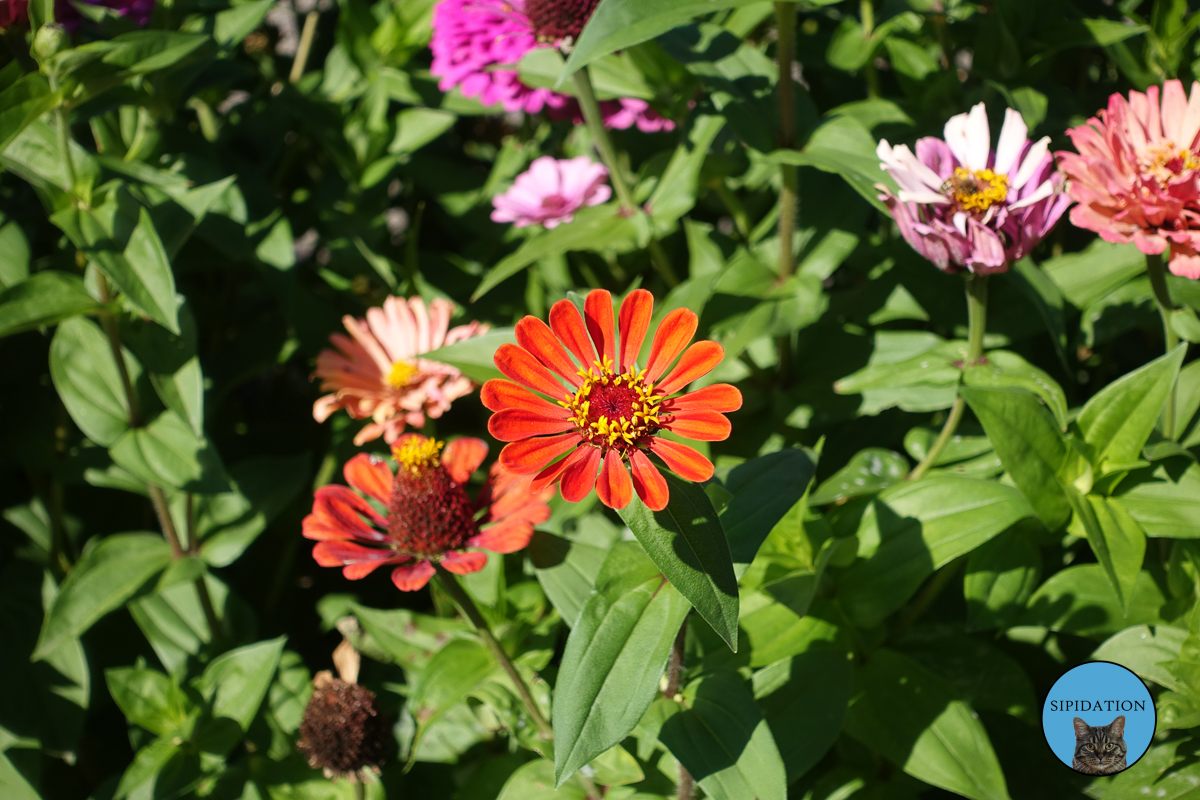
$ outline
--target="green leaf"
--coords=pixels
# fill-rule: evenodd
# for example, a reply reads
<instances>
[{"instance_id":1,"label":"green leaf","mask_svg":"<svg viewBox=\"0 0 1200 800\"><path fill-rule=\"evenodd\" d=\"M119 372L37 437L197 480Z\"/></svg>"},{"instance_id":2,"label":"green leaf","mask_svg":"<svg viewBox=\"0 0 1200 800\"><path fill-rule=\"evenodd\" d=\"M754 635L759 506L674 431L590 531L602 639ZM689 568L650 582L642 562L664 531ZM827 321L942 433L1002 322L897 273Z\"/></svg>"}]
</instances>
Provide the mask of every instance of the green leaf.
<instances>
[{"instance_id":1,"label":"green leaf","mask_svg":"<svg viewBox=\"0 0 1200 800\"><path fill-rule=\"evenodd\" d=\"M909 463L901 454L882 448L867 448L855 454L846 465L824 481L814 490L809 500L812 506L825 505L852 497L877 493L902 480L909 470Z\"/></svg>"},{"instance_id":2,"label":"green leaf","mask_svg":"<svg viewBox=\"0 0 1200 800\"><path fill-rule=\"evenodd\" d=\"M417 107L402 109L396 116L396 134L387 151L394 154L410 154L436 139L443 133L451 128L457 119L456 115L441 110ZM548 50L554 52L547 47L536 51Z\"/></svg>"},{"instance_id":3,"label":"green leaf","mask_svg":"<svg viewBox=\"0 0 1200 800\"><path fill-rule=\"evenodd\" d=\"M179 312L180 333L175 335L153 321L141 319L124 320L121 326L121 339L136 356L149 375L150 381L156 392L165 405L187 420L197 435L202 435L204 411L204 380L197 352L197 335L194 317L188 306L184 305Z\"/></svg>"},{"instance_id":4,"label":"green leaf","mask_svg":"<svg viewBox=\"0 0 1200 800\"><path fill-rule=\"evenodd\" d=\"M0 212L0 288L10 288L29 278L30 260L31 255L28 240L22 227L14 220L7 219L4 214Z\"/></svg>"},{"instance_id":5,"label":"green leaf","mask_svg":"<svg viewBox=\"0 0 1200 800\"><path fill-rule=\"evenodd\" d=\"M645 779L645 774L634 757L623 747L616 745L589 763L594 773L595 782L601 785L612 787L638 783Z\"/></svg>"},{"instance_id":6,"label":"green leaf","mask_svg":"<svg viewBox=\"0 0 1200 800\"><path fill-rule=\"evenodd\" d=\"M228 481L218 456L206 439L198 438L189 424L173 411L167 409L146 426L127 430L111 445L110 454L116 464L142 480L192 493L216 493L228 490Z\"/></svg>"},{"instance_id":7,"label":"green leaf","mask_svg":"<svg viewBox=\"0 0 1200 800\"><path fill-rule=\"evenodd\" d=\"M1181 628L1165 625L1152 626L1144 625L1135 625L1118 632L1106 640L1092 652L1090 659L1094 661L1108 661L1122 665L1144 678L1176 691L1187 692L1187 687L1162 663L1180 658L1181 649L1189 633Z\"/></svg>"},{"instance_id":8,"label":"green leaf","mask_svg":"<svg viewBox=\"0 0 1200 800\"><path fill-rule=\"evenodd\" d=\"M882 649L875 652L857 677L862 690L850 707L846 721L847 732L919 780L975 800L1005 800L1009 798L1003 773L983 725L971 708L951 691L944 679L930 672L911 659L889 650Z\"/></svg>"},{"instance_id":9,"label":"green leaf","mask_svg":"<svg viewBox=\"0 0 1200 800\"><path fill-rule=\"evenodd\" d=\"M118 35L111 40L109 50L103 58L103 63L122 68L124 75L135 75L164 70L178 65L193 56L198 56L197 51L211 40L206 34L157 30L143 30Z\"/></svg>"},{"instance_id":10,"label":"green leaf","mask_svg":"<svg viewBox=\"0 0 1200 800\"><path fill-rule=\"evenodd\" d=\"M974 366L964 372L964 380L968 385L994 389L1022 389L1032 393L1042 400L1053 415L1060 429L1065 430L1068 423L1067 401L1063 389L1050 375L1030 364L1023 358L1011 352L1000 350L993 350L988 353L986 364Z\"/></svg>"},{"instance_id":11,"label":"green leaf","mask_svg":"<svg viewBox=\"0 0 1200 800\"><path fill-rule=\"evenodd\" d=\"M724 125L725 119L720 116L698 116L694 122L686 143L681 143L676 149L650 197L645 204L646 210L658 225L675 221L692 209L696 202L701 170L709 153L712 143Z\"/></svg>"},{"instance_id":12,"label":"green leaf","mask_svg":"<svg viewBox=\"0 0 1200 800\"><path fill-rule=\"evenodd\" d=\"M982 388L970 385L973 369L967 372L967 385L958 390L979 420L1006 470L1048 529L1057 530L1070 516L1070 506L1057 477L1068 452L1062 435L1049 414L1033 394L1019 390Z\"/></svg>"},{"instance_id":13,"label":"green leaf","mask_svg":"<svg viewBox=\"0 0 1200 800\"><path fill-rule=\"evenodd\" d=\"M180 728L187 720L191 704L178 685L166 675L156 670L142 667L111 668L104 672L109 691L117 705L129 721L159 736L168 736Z\"/></svg>"},{"instance_id":14,"label":"green leaf","mask_svg":"<svg viewBox=\"0 0 1200 800\"><path fill-rule=\"evenodd\" d=\"M130 412L124 387L108 339L95 323L81 318L71 318L59 325L50 347L50 372L55 388L72 418L87 437L101 445L110 446L128 429ZM131 380L137 379L136 362L126 354L125 359Z\"/></svg>"},{"instance_id":15,"label":"green leaf","mask_svg":"<svg viewBox=\"0 0 1200 800\"><path fill-rule=\"evenodd\" d=\"M1016 488L995 482L954 476L937 476L892 487L875 498L862 517L857 531L862 559L845 571L838 588L838 599L849 616L864 626L875 625L901 606L933 571L978 547L1023 518L1033 515L1032 509Z\"/></svg>"},{"instance_id":16,"label":"green leaf","mask_svg":"<svg viewBox=\"0 0 1200 800\"><path fill-rule=\"evenodd\" d=\"M170 549L161 536L149 533L122 533L104 537L77 562L62 585L58 596L46 616L33 656L35 660L44 658L65 638L79 636L106 614L120 607L171 562Z\"/></svg>"},{"instance_id":17,"label":"green leaf","mask_svg":"<svg viewBox=\"0 0 1200 800\"><path fill-rule=\"evenodd\" d=\"M866 366L834 383L834 390L839 394L864 394L864 406L868 405L869 393L873 391L889 393L886 401L870 403L873 413L895 404L906 410L934 410L950 406L963 370L958 365L965 359L966 342L958 340L946 341L926 332L906 332L877 332L875 348ZM945 397L945 402L937 402L928 407L905 405L902 396L894 398L897 388L937 388Z\"/></svg>"},{"instance_id":18,"label":"green leaf","mask_svg":"<svg viewBox=\"0 0 1200 800\"><path fill-rule=\"evenodd\" d=\"M682 709L664 722L658 738L689 772L712 800L783 800L786 796L787 781L785 768L769 727L746 684L735 672L719 670L691 683L683 690Z\"/></svg>"},{"instance_id":19,"label":"green leaf","mask_svg":"<svg viewBox=\"0 0 1200 800\"><path fill-rule=\"evenodd\" d=\"M569 627L573 627L592 591L597 577L608 553L606 549L582 542L572 541L541 530L535 530L527 551L541 585L547 596Z\"/></svg>"},{"instance_id":20,"label":"green leaf","mask_svg":"<svg viewBox=\"0 0 1200 800\"><path fill-rule=\"evenodd\" d=\"M50 270L38 273L0 292L0 337L56 323L78 315L93 313L101 307L88 293L81 278L64 272Z\"/></svg>"},{"instance_id":21,"label":"green leaf","mask_svg":"<svg viewBox=\"0 0 1200 800\"><path fill-rule=\"evenodd\" d=\"M1059 361L1064 370L1069 370L1070 366L1066 356L1067 340L1064 307L1065 299L1062 292L1044 270L1038 268L1028 256L1015 263L1012 270L1009 274L1009 278L1038 311L1054 344ZM1037 125L1026 121L1030 131Z\"/></svg>"},{"instance_id":22,"label":"green leaf","mask_svg":"<svg viewBox=\"0 0 1200 800\"><path fill-rule=\"evenodd\" d=\"M162 663L172 675L182 678L194 658L206 656L205 649L212 641L212 633L204 610L201 605L194 582L176 584L160 588L129 603L128 608L132 617ZM204 578L214 609L219 619L239 636L248 636L252 625L252 613L221 580L209 572Z\"/></svg>"},{"instance_id":23,"label":"green leaf","mask_svg":"<svg viewBox=\"0 0 1200 800\"><path fill-rule=\"evenodd\" d=\"M1103 567L1099 564L1085 564L1065 568L1045 581L1030 599L1025 612L1017 621L1020 625L1036 626L1092 638L1102 639L1131 625L1157 625L1166 621L1159 616L1165 602L1162 592L1148 572L1142 571L1136 580L1126 612Z\"/></svg>"},{"instance_id":24,"label":"green leaf","mask_svg":"<svg viewBox=\"0 0 1200 800\"><path fill-rule=\"evenodd\" d=\"M471 631L461 620L424 615L406 609L382 610L369 608L355 604L352 608L353 613L369 636L374 648L382 650L382 660L390 659L406 669L423 670L432 657L451 641L471 637Z\"/></svg>"},{"instance_id":25,"label":"green leaf","mask_svg":"<svg viewBox=\"0 0 1200 800\"><path fill-rule=\"evenodd\" d=\"M710 500L702 488L666 472L665 476L670 497L667 507L663 511L653 512L635 495L628 506L619 513L659 569L735 652L737 648L738 592L729 546L724 531Z\"/></svg>"},{"instance_id":26,"label":"green leaf","mask_svg":"<svg viewBox=\"0 0 1200 800\"><path fill-rule=\"evenodd\" d=\"M244 731L248 730L266 694L279 662L286 637L275 638L230 650L213 660L195 682L196 688L211 705L211 714L214 719L228 719L234 721Z\"/></svg>"},{"instance_id":27,"label":"green leaf","mask_svg":"<svg viewBox=\"0 0 1200 800\"><path fill-rule=\"evenodd\" d=\"M886 173L880 170L874 136L856 119L849 116L837 116L827 121L815 130L805 145L800 150L778 149L769 155L767 160L776 163L809 166L841 176L860 195L883 213L888 213L879 196L876 184L888 185L895 189L894 183Z\"/></svg>"},{"instance_id":28,"label":"green leaf","mask_svg":"<svg viewBox=\"0 0 1200 800\"><path fill-rule=\"evenodd\" d=\"M166 252L149 212L143 206L139 211L138 223L132 232L124 252L125 258L143 289L130 296L150 317L175 334L180 334L174 278Z\"/></svg>"},{"instance_id":29,"label":"green leaf","mask_svg":"<svg viewBox=\"0 0 1200 800\"><path fill-rule=\"evenodd\" d=\"M413 682L407 701L407 709L417 723L417 728L411 750L415 752L425 734L449 709L462 700L494 671L495 664L484 646L476 641L463 639L452 641L435 654Z\"/></svg>"},{"instance_id":30,"label":"green leaf","mask_svg":"<svg viewBox=\"0 0 1200 800\"><path fill-rule=\"evenodd\" d=\"M787 771L787 782L793 783L815 765L833 745L840 733L850 695L850 669L847 654L839 649L818 649L814 648L789 659L779 661L755 673L752 680L754 695L759 707L765 710L765 716Z\"/></svg>"},{"instance_id":31,"label":"green leaf","mask_svg":"<svg viewBox=\"0 0 1200 800\"><path fill-rule=\"evenodd\" d=\"M1041 572L1041 556L1037 547L1019 526L1014 526L973 551L968 558L964 583L964 597L967 603L969 629L978 630L1007 627L1022 611L1037 586Z\"/></svg>"},{"instance_id":32,"label":"green leaf","mask_svg":"<svg viewBox=\"0 0 1200 800\"><path fill-rule=\"evenodd\" d=\"M494 354L502 344L517 342L512 328L498 328L484 334L451 344L425 354L421 357L427 360L448 364L457 368L474 381L480 383L503 376L494 364Z\"/></svg>"},{"instance_id":33,"label":"green leaf","mask_svg":"<svg viewBox=\"0 0 1200 800\"><path fill-rule=\"evenodd\" d=\"M304 487L310 478L310 457L305 454L291 458L262 457L241 462L229 470L234 483L232 491L214 495L203 495L195 500L195 532L201 540L201 555L205 562L216 567L228 566L237 559Z\"/></svg>"},{"instance_id":34,"label":"green leaf","mask_svg":"<svg viewBox=\"0 0 1200 800\"><path fill-rule=\"evenodd\" d=\"M1068 301L1077 308L1086 308L1113 290L1145 271L1145 256L1132 244L1113 244L1097 239L1082 252L1061 255L1042 263L1042 269L1059 288Z\"/></svg>"},{"instance_id":35,"label":"green leaf","mask_svg":"<svg viewBox=\"0 0 1200 800\"><path fill-rule=\"evenodd\" d=\"M1094 449L1093 464L1099 466L1106 464L1126 464L1137 461L1165 405L1186 351L1186 344L1181 344L1175 350L1112 382L1090 399L1078 416L1077 423L1086 443Z\"/></svg>"},{"instance_id":36,"label":"green leaf","mask_svg":"<svg viewBox=\"0 0 1200 800\"><path fill-rule=\"evenodd\" d=\"M42 796L38 792L29 782L26 775L19 771L5 752L0 752L0 795L9 800L42 800ZM7 752L16 757L23 751L14 749Z\"/></svg>"},{"instance_id":37,"label":"green leaf","mask_svg":"<svg viewBox=\"0 0 1200 800\"><path fill-rule=\"evenodd\" d=\"M536 759L525 764L515 771L505 783L496 800L588 800L589 796L580 777L574 777L565 782L561 787L555 789L554 772L554 765L546 759Z\"/></svg>"},{"instance_id":38,"label":"green leaf","mask_svg":"<svg viewBox=\"0 0 1200 800\"><path fill-rule=\"evenodd\" d=\"M1188 539L1200 538L1200 478L1200 464L1184 462L1181 470L1179 460L1173 460L1130 473L1118 486L1119 492L1116 497L1127 512L1149 536Z\"/></svg>"},{"instance_id":39,"label":"green leaf","mask_svg":"<svg viewBox=\"0 0 1200 800\"><path fill-rule=\"evenodd\" d=\"M594 592L589 596L568 638L556 684L553 711L556 785L630 734L653 700L674 641L690 606L663 577L653 562L631 543L615 545L600 571Z\"/></svg>"},{"instance_id":40,"label":"green leaf","mask_svg":"<svg viewBox=\"0 0 1200 800\"><path fill-rule=\"evenodd\" d=\"M1128 615L1136 581L1140 574L1146 547L1145 534L1116 499L1093 495L1082 495L1073 487L1065 487L1074 512L1070 528L1072 534L1086 539L1113 585L1124 613Z\"/></svg>"},{"instance_id":41,"label":"green leaf","mask_svg":"<svg viewBox=\"0 0 1200 800\"><path fill-rule=\"evenodd\" d=\"M55 106L58 97L57 93L52 93L45 77L35 72L21 78L0 93L0 152L4 151L15 138L28 126Z\"/></svg>"},{"instance_id":42,"label":"green leaf","mask_svg":"<svg viewBox=\"0 0 1200 800\"><path fill-rule=\"evenodd\" d=\"M747 461L731 470L724 481L725 487L733 496L721 511L721 520L734 564L735 575L740 579L754 558L763 542L775 527L801 498L812 479L816 466L813 452L798 449L786 449Z\"/></svg>"},{"instance_id":43,"label":"green leaf","mask_svg":"<svg viewBox=\"0 0 1200 800\"><path fill-rule=\"evenodd\" d=\"M250 2L242 3L216 13L213 19L213 38L220 45L226 47L238 44L259 26L273 5L273 0L254 0Z\"/></svg>"}]
</instances>

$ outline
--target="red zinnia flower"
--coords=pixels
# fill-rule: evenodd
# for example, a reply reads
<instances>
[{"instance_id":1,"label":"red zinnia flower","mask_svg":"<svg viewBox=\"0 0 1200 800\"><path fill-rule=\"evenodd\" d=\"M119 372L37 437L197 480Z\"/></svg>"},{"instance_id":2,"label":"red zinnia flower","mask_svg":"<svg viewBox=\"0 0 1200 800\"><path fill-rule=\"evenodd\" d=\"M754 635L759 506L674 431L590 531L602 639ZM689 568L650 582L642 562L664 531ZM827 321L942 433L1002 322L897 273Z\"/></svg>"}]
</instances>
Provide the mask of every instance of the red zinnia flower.
<instances>
[{"instance_id":1,"label":"red zinnia flower","mask_svg":"<svg viewBox=\"0 0 1200 800\"><path fill-rule=\"evenodd\" d=\"M697 314L687 309L676 309L665 317L655 333L646 367L639 370L636 363L651 322L654 297L640 288L623 300L619 315L620 342L614 333L613 307L610 292L595 289L587 296L583 318L570 300L558 301L549 312L549 325L528 315L515 326L518 345L502 345L493 359L501 372L516 383L495 379L484 384L480 400L494 412L488 424L493 437L509 443L500 454L500 463L515 474L535 475L531 490L559 483L564 499L577 503L595 487L602 502L613 509L624 508L632 498L632 488L653 511L667 507L667 483L647 454L655 455L670 469L687 480L706 481L713 473L713 464L695 449L658 436L664 429L695 440L714 441L727 439L731 425L723 413L741 408L740 390L728 384L715 384L679 397L672 396L714 368L724 357L721 345L706 340L688 346L698 326ZM549 397L552 402L532 393L530 389ZM678 358L675 368L662 377Z\"/></svg>"},{"instance_id":2,"label":"red zinnia flower","mask_svg":"<svg viewBox=\"0 0 1200 800\"><path fill-rule=\"evenodd\" d=\"M341 566L346 579L360 580L384 564L397 564L390 577L401 591L414 591L423 587L433 575L435 561L452 573L463 575L481 570L486 563L486 554L465 550L476 547L507 554L527 546L536 525L549 519L553 488L531 491L531 480L494 465L479 495L472 502L464 486L487 454L487 443L475 438L460 438L443 447L443 443L415 434L401 435L392 448L399 470L394 474L385 460L359 453L344 466L345 477L351 488L329 484L316 491L313 512L303 520L303 536L318 541L312 554L320 566ZM381 514L369 499L377 501L387 512Z\"/></svg>"}]
</instances>

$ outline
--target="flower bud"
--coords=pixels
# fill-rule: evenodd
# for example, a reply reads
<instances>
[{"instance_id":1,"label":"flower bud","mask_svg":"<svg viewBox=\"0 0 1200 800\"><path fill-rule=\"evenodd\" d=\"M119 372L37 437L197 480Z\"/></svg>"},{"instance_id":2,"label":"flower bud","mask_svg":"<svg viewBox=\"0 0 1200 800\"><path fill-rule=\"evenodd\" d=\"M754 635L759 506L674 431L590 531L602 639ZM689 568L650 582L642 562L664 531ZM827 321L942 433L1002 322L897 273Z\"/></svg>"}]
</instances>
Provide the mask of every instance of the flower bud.
<instances>
[{"instance_id":1,"label":"flower bud","mask_svg":"<svg viewBox=\"0 0 1200 800\"><path fill-rule=\"evenodd\" d=\"M43 72L47 72L47 65L55 56L69 48L70 44L69 34L62 25L54 24L42 25L35 36L31 51L41 68Z\"/></svg>"}]
</instances>

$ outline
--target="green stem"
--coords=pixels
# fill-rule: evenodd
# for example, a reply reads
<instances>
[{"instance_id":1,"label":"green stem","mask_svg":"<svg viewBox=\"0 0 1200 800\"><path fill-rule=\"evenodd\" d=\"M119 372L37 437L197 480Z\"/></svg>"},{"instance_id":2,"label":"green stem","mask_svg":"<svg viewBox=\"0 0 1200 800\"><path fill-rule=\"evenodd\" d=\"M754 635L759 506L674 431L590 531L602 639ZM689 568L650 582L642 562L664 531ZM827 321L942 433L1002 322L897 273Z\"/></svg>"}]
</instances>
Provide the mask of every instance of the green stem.
<instances>
[{"instance_id":1,"label":"green stem","mask_svg":"<svg viewBox=\"0 0 1200 800\"><path fill-rule=\"evenodd\" d=\"M591 81L588 68L584 67L573 74L576 93L585 121L602 159L608 170L610 179L624 212L631 215L642 213L635 201L630 187L624 176L614 145L604 125L602 116ZM648 248L652 264L666 283L673 288L680 283L658 241L652 238Z\"/></svg>"},{"instance_id":2,"label":"green stem","mask_svg":"<svg viewBox=\"0 0 1200 800\"><path fill-rule=\"evenodd\" d=\"M319 12L315 10L306 15L297 50L289 76L289 82L294 84L300 80L304 73L314 39L319 18Z\"/></svg>"},{"instance_id":3,"label":"green stem","mask_svg":"<svg viewBox=\"0 0 1200 800\"><path fill-rule=\"evenodd\" d=\"M551 726L542 714L535 701L529 688L511 660L492 633L488 624L473 601L460 584L455 576L439 565L437 569L437 582L475 627L485 645L511 680L521 700L543 739L548 740L554 738Z\"/></svg>"},{"instance_id":4,"label":"green stem","mask_svg":"<svg viewBox=\"0 0 1200 800\"><path fill-rule=\"evenodd\" d=\"M795 55L795 26L797 5L793 2L775 2L775 10L778 35L777 51L777 88L780 123L780 148L792 149L795 145L793 64ZM795 165L784 164L780 165L782 184L780 198L780 214L778 222L779 252L778 274L780 283L787 281L795 271L794 235L798 206L798 171ZM787 335L777 338L778 367L780 383L786 385L789 376L791 357L791 336Z\"/></svg>"},{"instance_id":5,"label":"green stem","mask_svg":"<svg viewBox=\"0 0 1200 800\"><path fill-rule=\"evenodd\" d=\"M874 15L873 0L860 0L860 14L864 38L870 41L874 28ZM877 71L872 54L864 66L864 72L868 87L868 96L874 98L880 95Z\"/></svg>"},{"instance_id":6,"label":"green stem","mask_svg":"<svg viewBox=\"0 0 1200 800\"><path fill-rule=\"evenodd\" d=\"M965 276L965 282L968 310L968 347L964 368L972 366L979 362L983 355L983 341L986 328L987 296L987 275L976 275L968 272ZM962 418L965 408L965 402L960 395L955 398L949 415L939 436L924 457L908 476L908 480L918 480L933 466L936 460L953 436Z\"/></svg>"},{"instance_id":7,"label":"green stem","mask_svg":"<svg viewBox=\"0 0 1200 800\"><path fill-rule=\"evenodd\" d=\"M1163 322L1166 352L1170 352L1178 345L1179 340L1171 325L1171 315L1175 307L1171 299L1167 285L1163 258L1161 254L1146 254L1147 270L1153 292ZM1174 440L1176 390L1174 382L1169 393L1164 413L1163 433L1166 438Z\"/></svg>"}]
</instances>

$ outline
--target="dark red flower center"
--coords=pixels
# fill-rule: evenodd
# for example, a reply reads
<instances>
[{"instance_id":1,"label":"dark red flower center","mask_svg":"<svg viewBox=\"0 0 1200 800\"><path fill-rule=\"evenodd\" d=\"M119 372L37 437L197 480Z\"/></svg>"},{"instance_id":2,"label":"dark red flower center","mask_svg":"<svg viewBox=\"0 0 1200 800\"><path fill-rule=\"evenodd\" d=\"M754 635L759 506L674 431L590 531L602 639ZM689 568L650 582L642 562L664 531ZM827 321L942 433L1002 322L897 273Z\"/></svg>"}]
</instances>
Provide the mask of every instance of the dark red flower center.
<instances>
[{"instance_id":1,"label":"dark red flower center","mask_svg":"<svg viewBox=\"0 0 1200 800\"><path fill-rule=\"evenodd\" d=\"M396 454L399 464L388 509L388 532L398 550L417 556L438 556L448 551L462 548L478 531L471 502L463 486L454 481L437 457L441 444L430 439L400 448Z\"/></svg>"},{"instance_id":2,"label":"dark red flower center","mask_svg":"<svg viewBox=\"0 0 1200 800\"><path fill-rule=\"evenodd\" d=\"M526 0L525 12L539 41L549 43L556 43L564 39L577 39L600 0Z\"/></svg>"},{"instance_id":3,"label":"dark red flower center","mask_svg":"<svg viewBox=\"0 0 1200 800\"><path fill-rule=\"evenodd\" d=\"M584 384L575 393L567 405L572 414L571 418L582 436L593 444L603 447L615 447L623 452L657 431L659 426L658 408L662 398L653 394L653 386L646 383L640 375L631 370L624 374L616 374L610 359L606 358L603 364L596 363L584 376Z\"/></svg>"}]
</instances>

